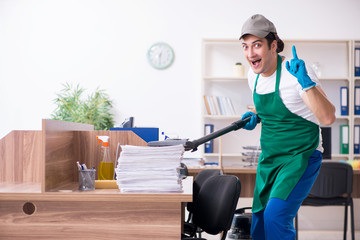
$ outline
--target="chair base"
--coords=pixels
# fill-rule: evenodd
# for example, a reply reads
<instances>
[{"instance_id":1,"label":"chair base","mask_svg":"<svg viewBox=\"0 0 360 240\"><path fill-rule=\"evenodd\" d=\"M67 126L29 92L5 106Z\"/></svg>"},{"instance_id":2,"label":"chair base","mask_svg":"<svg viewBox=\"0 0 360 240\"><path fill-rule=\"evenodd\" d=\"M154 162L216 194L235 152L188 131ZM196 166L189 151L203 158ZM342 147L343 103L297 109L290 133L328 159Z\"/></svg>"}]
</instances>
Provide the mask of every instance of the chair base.
<instances>
[{"instance_id":1,"label":"chair base","mask_svg":"<svg viewBox=\"0 0 360 240\"><path fill-rule=\"evenodd\" d=\"M347 238L347 220L348 216L347 214L348 210L348 206L350 207L350 211L351 237L352 240L355 240L355 232L354 221L354 217L353 202L351 198L349 205L345 205L344 220L343 239L344 240L348 239ZM296 215L295 218L295 222L296 238L294 239L298 240L298 215ZM307 204L303 206L324 206L322 205L307 205ZM335 206L333 205L325 205L328 206ZM331 202L330 200L329 202ZM309 203L308 201L307 203Z\"/></svg>"}]
</instances>

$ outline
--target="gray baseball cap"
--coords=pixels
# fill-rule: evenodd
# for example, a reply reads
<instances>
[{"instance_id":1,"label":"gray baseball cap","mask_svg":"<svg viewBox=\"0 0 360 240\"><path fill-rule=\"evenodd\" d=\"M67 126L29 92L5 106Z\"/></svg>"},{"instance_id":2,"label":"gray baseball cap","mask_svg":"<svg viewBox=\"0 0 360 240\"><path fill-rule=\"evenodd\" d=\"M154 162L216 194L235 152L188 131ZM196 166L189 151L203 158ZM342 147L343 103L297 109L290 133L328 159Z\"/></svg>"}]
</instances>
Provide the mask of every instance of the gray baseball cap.
<instances>
[{"instance_id":1,"label":"gray baseball cap","mask_svg":"<svg viewBox=\"0 0 360 240\"><path fill-rule=\"evenodd\" d=\"M256 14L252 16L243 24L242 29L241 35L239 39L241 39L244 35L249 34L253 35L257 37L262 38L266 37L270 32L275 33L277 33L274 24L262 15L258 14Z\"/></svg>"}]
</instances>

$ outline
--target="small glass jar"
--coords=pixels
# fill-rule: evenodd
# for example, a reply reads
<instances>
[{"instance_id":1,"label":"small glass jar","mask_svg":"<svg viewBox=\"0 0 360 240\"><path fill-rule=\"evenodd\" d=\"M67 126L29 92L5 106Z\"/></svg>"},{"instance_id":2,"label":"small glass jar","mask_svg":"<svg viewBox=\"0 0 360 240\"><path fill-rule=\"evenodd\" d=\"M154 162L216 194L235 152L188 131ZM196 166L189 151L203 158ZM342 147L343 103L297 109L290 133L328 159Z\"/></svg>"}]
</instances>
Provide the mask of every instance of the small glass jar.
<instances>
[{"instance_id":1,"label":"small glass jar","mask_svg":"<svg viewBox=\"0 0 360 240\"><path fill-rule=\"evenodd\" d=\"M318 78L320 78L322 74L321 69L320 63L318 62L313 62L311 67L312 67L313 70Z\"/></svg>"},{"instance_id":2,"label":"small glass jar","mask_svg":"<svg viewBox=\"0 0 360 240\"><path fill-rule=\"evenodd\" d=\"M237 62L233 67L233 74L235 77L239 77L240 78L245 76L245 67L241 64L243 63Z\"/></svg>"}]
</instances>

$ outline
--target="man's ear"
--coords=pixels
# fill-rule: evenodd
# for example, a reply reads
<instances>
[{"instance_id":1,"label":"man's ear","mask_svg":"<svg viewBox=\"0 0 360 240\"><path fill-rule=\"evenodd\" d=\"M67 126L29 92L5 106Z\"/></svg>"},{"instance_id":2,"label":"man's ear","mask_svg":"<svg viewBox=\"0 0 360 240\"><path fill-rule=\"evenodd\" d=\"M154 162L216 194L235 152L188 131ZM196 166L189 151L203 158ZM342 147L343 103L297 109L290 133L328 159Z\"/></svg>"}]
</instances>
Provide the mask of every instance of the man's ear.
<instances>
[{"instance_id":1,"label":"man's ear","mask_svg":"<svg viewBox=\"0 0 360 240\"><path fill-rule=\"evenodd\" d=\"M277 53L276 52L277 48L277 42L275 39L271 44L271 52Z\"/></svg>"}]
</instances>

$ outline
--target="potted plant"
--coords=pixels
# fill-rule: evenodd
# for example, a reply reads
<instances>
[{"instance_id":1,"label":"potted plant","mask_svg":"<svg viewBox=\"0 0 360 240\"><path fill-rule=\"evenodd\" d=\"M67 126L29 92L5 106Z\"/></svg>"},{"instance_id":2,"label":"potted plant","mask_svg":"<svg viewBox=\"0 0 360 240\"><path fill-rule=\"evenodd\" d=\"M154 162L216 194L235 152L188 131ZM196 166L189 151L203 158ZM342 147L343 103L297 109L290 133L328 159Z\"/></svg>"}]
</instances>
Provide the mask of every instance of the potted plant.
<instances>
[{"instance_id":1,"label":"potted plant","mask_svg":"<svg viewBox=\"0 0 360 240\"><path fill-rule=\"evenodd\" d=\"M68 83L63 84L63 89L57 94L57 98L54 99L54 103L56 104L56 108L51 115L51 119L57 120L68 121L80 123L85 123L94 125L94 130L108 130L114 126L113 114L111 112L112 106L112 102L109 98L108 94L105 93L105 91L98 88L84 100L83 95L84 91L86 90L78 85L75 87Z\"/></svg>"}]
</instances>

